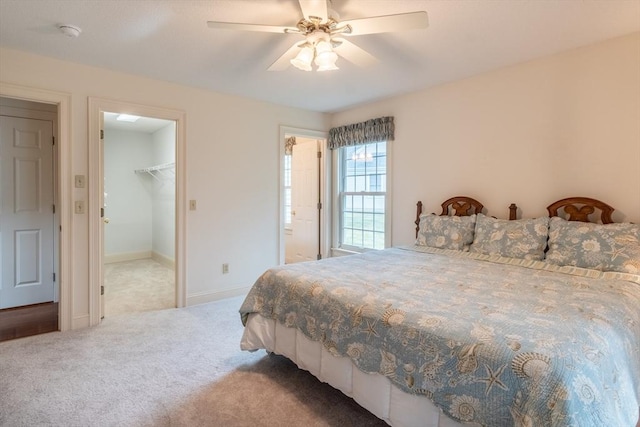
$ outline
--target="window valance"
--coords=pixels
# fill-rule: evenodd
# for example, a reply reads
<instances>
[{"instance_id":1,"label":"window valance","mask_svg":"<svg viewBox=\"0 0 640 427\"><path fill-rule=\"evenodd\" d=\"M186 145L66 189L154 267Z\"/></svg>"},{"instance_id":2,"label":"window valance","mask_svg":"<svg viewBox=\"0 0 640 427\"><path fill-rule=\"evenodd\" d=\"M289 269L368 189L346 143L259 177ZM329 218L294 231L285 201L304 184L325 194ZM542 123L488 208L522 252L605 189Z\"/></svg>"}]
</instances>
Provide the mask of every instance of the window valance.
<instances>
[{"instance_id":1,"label":"window valance","mask_svg":"<svg viewBox=\"0 0 640 427\"><path fill-rule=\"evenodd\" d=\"M330 129L329 133L328 144L330 149L382 141L389 141L394 139L394 117L390 116L367 120L364 122L337 127Z\"/></svg>"}]
</instances>

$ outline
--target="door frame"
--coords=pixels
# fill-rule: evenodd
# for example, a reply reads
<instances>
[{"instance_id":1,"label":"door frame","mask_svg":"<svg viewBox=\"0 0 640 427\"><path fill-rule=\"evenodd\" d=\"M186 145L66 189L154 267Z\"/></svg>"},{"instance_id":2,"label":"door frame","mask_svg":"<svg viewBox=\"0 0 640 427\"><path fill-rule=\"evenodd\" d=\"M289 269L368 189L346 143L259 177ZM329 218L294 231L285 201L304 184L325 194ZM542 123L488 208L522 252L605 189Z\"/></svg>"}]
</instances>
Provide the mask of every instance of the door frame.
<instances>
[{"instance_id":1,"label":"door frame","mask_svg":"<svg viewBox=\"0 0 640 427\"><path fill-rule=\"evenodd\" d=\"M285 263L285 237L284 204L285 197L284 192L284 174L285 140L286 136L294 136L320 140L324 140L324 143L320 144L321 159L322 159L319 173L320 187L320 192L319 196L322 204L320 219L320 252L323 259L328 257L330 253L330 243L329 239L330 235L327 231L329 228L332 209L328 191L331 187L330 178L331 158L327 154L327 145L328 133L321 131L297 128L284 126L280 126L279 139L278 138L279 150L279 206L278 210L279 214L279 230L278 237L279 241L278 264L281 265Z\"/></svg>"},{"instance_id":2,"label":"door frame","mask_svg":"<svg viewBox=\"0 0 640 427\"><path fill-rule=\"evenodd\" d=\"M48 104L57 105L57 129L56 142L58 146L54 153L54 162L57 162L57 168L54 172L55 185L54 194L57 209L59 229L58 238L58 274L56 279L59 291L59 331L66 331L73 327L73 310L72 237L72 212L71 208L72 182L71 124L71 94L0 82L0 96L10 98Z\"/></svg>"},{"instance_id":3,"label":"door frame","mask_svg":"<svg viewBox=\"0 0 640 427\"><path fill-rule=\"evenodd\" d=\"M175 301L177 307L184 307L186 303L186 188L186 130L185 126L186 114L181 111L95 97L88 98L89 119L89 157L88 174L89 190L88 198L89 232L89 303L90 325L99 325L101 318L101 299L100 290L103 274L103 258L102 219L100 215L103 183L103 166L104 162L100 136L102 113L107 112L122 113L176 121L175 162L176 191L175 196L176 222L175 227Z\"/></svg>"}]
</instances>

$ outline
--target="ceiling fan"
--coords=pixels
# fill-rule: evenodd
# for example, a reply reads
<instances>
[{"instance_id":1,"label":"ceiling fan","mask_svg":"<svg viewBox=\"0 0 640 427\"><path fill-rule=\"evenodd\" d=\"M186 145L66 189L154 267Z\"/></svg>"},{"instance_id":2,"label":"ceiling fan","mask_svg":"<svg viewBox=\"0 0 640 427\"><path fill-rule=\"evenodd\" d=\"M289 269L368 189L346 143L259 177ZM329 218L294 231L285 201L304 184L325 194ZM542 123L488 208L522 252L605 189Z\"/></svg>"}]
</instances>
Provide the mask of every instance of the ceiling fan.
<instances>
[{"instance_id":1,"label":"ceiling fan","mask_svg":"<svg viewBox=\"0 0 640 427\"><path fill-rule=\"evenodd\" d=\"M294 27L279 26L233 22L207 21L209 28L288 34L298 34L304 38L303 42L297 41L267 69L271 71L285 70L292 63L296 68L306 71L311 71L314 63L319 71L337 70L336 62L339 55L359 66L367 66L377 61L375 57L346 39L346 37L424 28L428 27L428 17L426 11L420 11L339 21L330 7L331 0L298 0L303 16Z\"/></svg>"}]
</instances>

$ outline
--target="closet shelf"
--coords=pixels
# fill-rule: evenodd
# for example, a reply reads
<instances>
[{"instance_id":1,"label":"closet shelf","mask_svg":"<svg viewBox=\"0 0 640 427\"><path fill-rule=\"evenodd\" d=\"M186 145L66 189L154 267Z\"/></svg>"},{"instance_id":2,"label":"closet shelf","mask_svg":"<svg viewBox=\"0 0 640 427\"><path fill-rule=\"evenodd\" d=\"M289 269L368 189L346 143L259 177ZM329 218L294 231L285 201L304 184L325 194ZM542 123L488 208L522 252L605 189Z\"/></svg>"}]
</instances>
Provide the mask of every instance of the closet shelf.
<instances>
[{"instance_id":1,"label":"closet shelf","mask_svg":"<svg viewBox=\"0 0 640 427\"><path fill-rule=\"evenodd\" d=\"M171 179L175 178L175 162L170 162L168 163L160 164L145 168L135 170L135 173L145 173L150 175L154 178L160 181L164 179Z\"/></svg>"}]
</instances>

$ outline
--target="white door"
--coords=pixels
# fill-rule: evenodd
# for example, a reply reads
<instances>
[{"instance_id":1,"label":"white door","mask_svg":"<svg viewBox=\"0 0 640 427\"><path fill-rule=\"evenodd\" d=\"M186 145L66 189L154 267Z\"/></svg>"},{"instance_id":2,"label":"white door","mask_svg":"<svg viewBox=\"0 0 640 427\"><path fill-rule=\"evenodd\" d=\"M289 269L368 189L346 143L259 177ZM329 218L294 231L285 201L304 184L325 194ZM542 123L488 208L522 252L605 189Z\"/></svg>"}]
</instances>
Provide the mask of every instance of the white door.
<instances>
[{"instance_id":1,"label":"white door","mask_svg":"<svg viewBox=\"0 0 640 427\"><path fill-rule=\"evenodd\" d=\"M319 211L318 207L319 199L319 182L318 142L314 139L297 138L292 153L292 179L291 183L292 201L292 236L291 240L293 257L293 262L316 260L319 253Z\"/></svg>"},{"instance_id":2,"label":"white door","mask_svg":"<svg viewBox=\"0 0 640 427\"><path fill-rule=\"evenodd\" d=\"M54 215L53 211L54 195L53 168L53 125L51 121L0 116L0 256L1 260L0 271L0 309L52 301L54 300Z\"/></svg>"}]
</instances>

